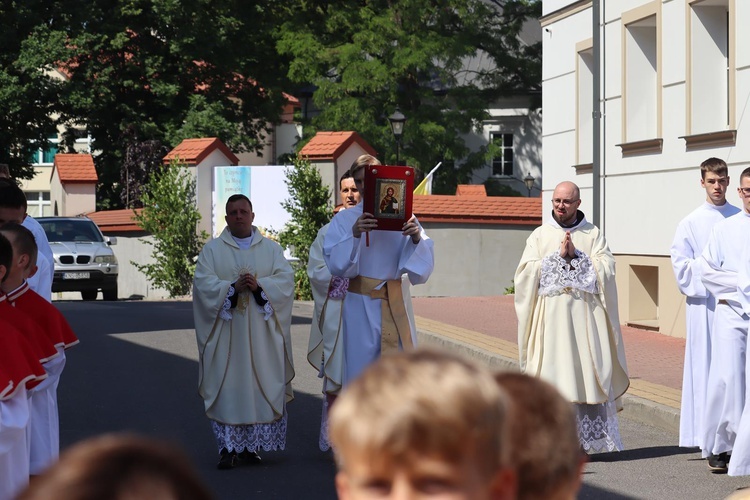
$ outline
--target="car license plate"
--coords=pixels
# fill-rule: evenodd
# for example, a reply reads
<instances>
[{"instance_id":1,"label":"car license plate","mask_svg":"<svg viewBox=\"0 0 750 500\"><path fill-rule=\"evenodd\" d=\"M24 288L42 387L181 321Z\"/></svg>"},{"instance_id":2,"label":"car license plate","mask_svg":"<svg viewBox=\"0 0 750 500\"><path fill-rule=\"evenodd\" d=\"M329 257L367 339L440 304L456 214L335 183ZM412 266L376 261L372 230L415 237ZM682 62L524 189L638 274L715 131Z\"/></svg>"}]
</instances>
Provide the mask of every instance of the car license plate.
<instances>
[{"instance_id":1,"label":"car license plate","mask_svg":"<svg viewBox=\"0 0 750 500\"><path fill-rule=\"evenodd\" d=\"M68 280L89 279L90 277L90 273L88 272L67 272L63 273L63 280Z\"/></svg>"}]
</instances>

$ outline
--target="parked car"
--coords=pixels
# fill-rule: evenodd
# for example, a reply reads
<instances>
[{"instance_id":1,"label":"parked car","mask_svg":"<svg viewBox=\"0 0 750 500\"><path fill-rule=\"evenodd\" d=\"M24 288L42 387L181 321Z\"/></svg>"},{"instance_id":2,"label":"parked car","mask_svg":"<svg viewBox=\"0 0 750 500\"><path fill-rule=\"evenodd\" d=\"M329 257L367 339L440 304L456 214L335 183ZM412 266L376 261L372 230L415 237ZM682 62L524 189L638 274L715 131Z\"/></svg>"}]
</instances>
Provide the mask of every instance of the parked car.
<instances>
[{"instance_id":1,"label":"parked car","mask_svg":"<svg viewBox=\"0 0 750 500\"><path fill-rule=\"evenodd\" d=\"M118 295L118 263L111 246L116 244L116 237L105 237L95 223L87 217L41 217L36 219L44 229L52 249L54 260L54 274L52 292L73 291L80 291L83 300L95 300L100 289L104 300L116 300Z\"/></svg>"}]
</instances>

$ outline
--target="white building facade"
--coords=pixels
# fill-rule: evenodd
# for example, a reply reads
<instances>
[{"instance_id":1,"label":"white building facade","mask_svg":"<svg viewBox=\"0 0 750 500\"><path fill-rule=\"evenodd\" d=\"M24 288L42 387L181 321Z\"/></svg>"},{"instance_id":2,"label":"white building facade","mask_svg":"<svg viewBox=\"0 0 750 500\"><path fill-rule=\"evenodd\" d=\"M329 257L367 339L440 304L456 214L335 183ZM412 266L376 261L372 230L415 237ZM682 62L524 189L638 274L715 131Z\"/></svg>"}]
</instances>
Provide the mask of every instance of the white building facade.
<instances>
[{"instance_id":1,"label":"white building facade","mask_svg":"<svg viewBox=\"0 0 750 500\"><path fill-rule=\"evenodd\" d=\"M669 250L678 222L705 200L705 192L700 186L700 163L711 156L724 159L729 166L730 183L727 198L734 205L742 204L737 191L740 173L750 165L750 127L745 111L750 98L750 30L740 29L750 21L750 2L735 0L543 0L543 155L545 159L543 185L543 213L551 211L551 192L559 181L572 180L581 187L582 209L590 218L598 201L599 222L617 259L620 320L677 337L685 337L684 300L677 289L669 258ZM598 135L600 142L599 169L593 169L594 139ZM594 59L595 28L599 36L599 65ZM601 98L595 105L592 94L598 84ZM599 200L594 200L593 186L598 182ZM598 126L593 116L597 106L601 116ZM596 4L600 13L597 20L593 18Z\"/></svg>"}]
</instances>

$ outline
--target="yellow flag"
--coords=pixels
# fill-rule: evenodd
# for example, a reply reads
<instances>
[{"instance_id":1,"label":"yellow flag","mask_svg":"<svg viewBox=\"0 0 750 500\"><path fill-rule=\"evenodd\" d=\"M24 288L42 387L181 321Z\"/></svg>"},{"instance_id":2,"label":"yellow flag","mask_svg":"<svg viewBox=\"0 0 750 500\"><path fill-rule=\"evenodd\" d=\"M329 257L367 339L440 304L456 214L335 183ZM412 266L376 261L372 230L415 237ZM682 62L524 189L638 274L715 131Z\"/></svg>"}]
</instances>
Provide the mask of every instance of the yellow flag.
<instances>
[{"instance_id":1,"label":"yellow flag","mask_svg":"<svg viewBox=\"0 0 750 500\"><path fill-rule=\"evenodd\" d=\"M439 162L424 178L420 183L414 190L414 195L432 195L432 180L434 172L441 166L442 162Z\"/></svg>"}]
</instances>

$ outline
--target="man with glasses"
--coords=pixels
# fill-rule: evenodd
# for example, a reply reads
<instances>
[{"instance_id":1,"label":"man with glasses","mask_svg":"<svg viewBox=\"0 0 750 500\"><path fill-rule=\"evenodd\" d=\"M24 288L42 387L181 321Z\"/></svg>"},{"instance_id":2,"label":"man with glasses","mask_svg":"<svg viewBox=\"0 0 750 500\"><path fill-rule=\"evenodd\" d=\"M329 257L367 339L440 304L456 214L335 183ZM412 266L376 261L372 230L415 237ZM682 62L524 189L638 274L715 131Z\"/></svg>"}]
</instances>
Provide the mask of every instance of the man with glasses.
<instances>
[{"instance_id":1,"label":"man with glasses","mask_svg":"<svg viewBox=\"0 0 750 500\"><path fill-rule=\"evenodd\" d=\"M615 279L615 260L601 231L587 220L579 208L581 202L579 188L572 182L559 183L553 193L551 218L531 234L515 274L515 305L519 323L518 328L520 362L522 371L550 382L570 401L575 403L579 442L588 453L623 449L618 427L616 400L628 389L629 381L620 327Z\"/></svg>"},{"instance_id":2,"label":"man with glasses","mask_svg":"<svg viewBox=\"0 0 750 500\"><path fill-rule=\"evenodd\" d=\"M706 191L706 201L679 223L670 252L673 268L679 289L686 298L686 326L687 336L683 378L679 445L683 447L699 447L706 450L705 432L708 427L715 430L720 408L706 407L706 394L711 354L711 329L716 301L703 285L698 260L708 241L712 228L720 221L739 212L739 209L726 201L726 193L729 181L727 164L719 158L710 158L701 163L701 187ZM708 463L710 469L719 472L726 472L726 456L709 454Z\"/></svg>"},{"instance_id":3,"label":"man with glasses","mask_svg":"<svg viewBox=\"0 0 750 500\"><path fill-rule=\"evenodd\" d=\"M716 300L716 307L713 315L711 353L708 381L706 388L706 408L711 410L703 415L715 417L705 421L705 447L702 452L703 456L717 455L724 461L725 469L711 467L716 472L724 472L728 469L730 475L750 474L750 467L747 456L750 443L750 415L744 416L746 381L746 353L749 315L744 306L743 294L739 292L748 285L744 281L748 245L750 247L750 167L741 172L738 191L743 207L743 211L716 223L698 263L703 285Z\"/></svg>"}]
</instances>

